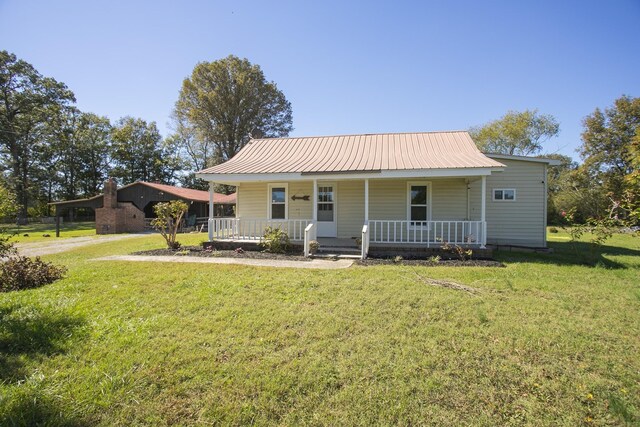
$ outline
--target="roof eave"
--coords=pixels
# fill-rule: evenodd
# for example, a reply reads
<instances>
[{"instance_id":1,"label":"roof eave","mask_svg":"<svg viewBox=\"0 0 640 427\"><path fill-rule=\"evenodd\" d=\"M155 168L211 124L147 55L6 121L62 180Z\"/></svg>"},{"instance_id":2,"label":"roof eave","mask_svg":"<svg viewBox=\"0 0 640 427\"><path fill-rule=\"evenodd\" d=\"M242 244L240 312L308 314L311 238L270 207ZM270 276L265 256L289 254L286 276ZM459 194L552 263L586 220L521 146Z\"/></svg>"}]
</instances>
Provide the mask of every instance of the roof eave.
<instances>
[{"instance_id":1,"label":"roof eave","mask_svg":"<svg viewBox=\"0 0 640 427\"><path fill-rule=\"evenodd\" d=\"M489 167L463 168L421 169L389 170L361 172L339 171L334 172L276 173L228 173L230 174L199 173L195 174L197 178L210 182L234 185L244 182L269 181L273 182L278 181L293 181L326 180L332 179L341 180L368 179L436 178L457 177L487 176L494 172L502 172L504 167L493 166Z\"/></svg>"}]
</instances>

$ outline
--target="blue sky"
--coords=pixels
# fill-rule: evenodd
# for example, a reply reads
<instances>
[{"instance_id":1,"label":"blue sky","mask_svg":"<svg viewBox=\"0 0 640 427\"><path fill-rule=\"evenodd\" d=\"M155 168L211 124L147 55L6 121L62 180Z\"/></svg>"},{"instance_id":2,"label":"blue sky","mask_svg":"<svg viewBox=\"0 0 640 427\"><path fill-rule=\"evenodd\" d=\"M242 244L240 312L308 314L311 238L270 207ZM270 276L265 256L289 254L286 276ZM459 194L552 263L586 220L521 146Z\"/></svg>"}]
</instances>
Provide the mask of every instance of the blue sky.
<instances>
[{"instance_id":1,"label":"blue sky","mask_svg":"<svg viewBox=\"0 0 640 427\"><path fill-rule=\"evenodd\" d=\"M233 53L261 66L268 80L274 80L293 105L295 136L353 133L397 132L465 129L500 117L509 110L536 109L555 116L561 123L561 135L547 144L545 151L577 156L583 118L597 107L607 107L622 94L640 97L640 0L582 1L472 1L464 2L390 1L386 2L308 1L56 1L0 0L0 47L33 64L41 73L66 83L76 94L79 108L116 119L127 114L156 122L166 136L169 118L183 79L189 75L197 62L215 60Z\"/></svg>"}]
</instances>

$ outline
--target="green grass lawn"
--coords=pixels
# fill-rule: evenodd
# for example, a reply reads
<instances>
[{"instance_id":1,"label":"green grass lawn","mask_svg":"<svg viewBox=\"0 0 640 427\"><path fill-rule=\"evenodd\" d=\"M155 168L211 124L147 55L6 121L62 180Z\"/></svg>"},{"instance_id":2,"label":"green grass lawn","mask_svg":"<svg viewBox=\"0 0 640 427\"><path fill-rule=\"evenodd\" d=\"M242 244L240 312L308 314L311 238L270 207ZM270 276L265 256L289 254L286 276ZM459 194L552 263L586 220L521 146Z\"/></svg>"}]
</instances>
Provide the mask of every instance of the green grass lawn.
<instances>
[{"instance_id":1,"label":"green grass lawn","mask_svg":"<svg viewBox=\"0 0 640 427\"><path fill-rule=\"evenodd\" d=\"M55 224L49 224L34 223L23 226L18 226L14 224L0 224L0 229L4 229L9 233L14 234L13 241L21 243L37 242L45 240L51 240L56 239ZM79 222L75 223L62 223L60 229L60 238L64 238L90 236L95 236L95 222ZM50 237L44 237L47 233Z\"/></svg>"},{"instance_id":2,"label":"green grass lawn","mask_svg":"<svg viewBox=\"0 0 640 427\"><path fill-rule=\"evenodd\" d=\"M246 266L109 262L91 261L95 257L161 247L161 236L155 235L92 246L44 258L68 266L68 278L37 290L0 294L0 425L246 425L639 425L640 413L640 237L617 235L608 241L597 268L579 264L565 233L550 235L555 254L497 253L507 268L375 266L326 271L260 268ZM479 295L425 285L416 274L453 280L481 289ZM203 235L183 236L184 243L199 243Z\"/></svg>"}]
</instances>

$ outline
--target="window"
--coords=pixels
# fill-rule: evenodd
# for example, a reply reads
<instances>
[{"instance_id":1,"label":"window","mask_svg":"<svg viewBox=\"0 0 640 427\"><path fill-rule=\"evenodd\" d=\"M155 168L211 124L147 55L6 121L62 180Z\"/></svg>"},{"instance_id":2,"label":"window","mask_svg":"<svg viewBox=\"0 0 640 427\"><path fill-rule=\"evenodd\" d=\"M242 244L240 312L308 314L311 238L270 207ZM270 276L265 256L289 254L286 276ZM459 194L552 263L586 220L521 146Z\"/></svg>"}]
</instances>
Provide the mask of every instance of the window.
<instances>
[{"instance_id":1,"label":"window","mask_svg":"<svg viewBox=\"0 0 640 427\"><path fill-rule=\"evenodd\" d=\"M287 184L269 184L268 189L268 195L269 197L268 201L269 219L287 219L287 191L288 189Z\"/></svg>"},{"instance_id":2,"label":"window","mask_svg":"<svg viewBox=\"0 0 640 427\"><path fill-rule=\"evenodd\" d=\"M317 217L318 221L330 222L334 222L334 190L332 185L326 185L324 186L318 186L318 210Z\"/></svg>"},{"instance_id":3,"label":"window","mask_svg":"<svg viewBox=\"0 0 640 427\"><path fill-rule=\"evenodd\" d=\"M514 189L493 189L493 201L515 201L516 199L516 190Z\"/></svg>"},{"instance_id":4,"label":"window","mask_svg":"<svg viewBox=\"0 0 640 427\"><path fill-rule=\"evenodd\" d=\"M407 214L412 226L416 225L416 222L430 221L430 184L427 182L408 182L408 210Z\"/></svg>"}]
</instances>

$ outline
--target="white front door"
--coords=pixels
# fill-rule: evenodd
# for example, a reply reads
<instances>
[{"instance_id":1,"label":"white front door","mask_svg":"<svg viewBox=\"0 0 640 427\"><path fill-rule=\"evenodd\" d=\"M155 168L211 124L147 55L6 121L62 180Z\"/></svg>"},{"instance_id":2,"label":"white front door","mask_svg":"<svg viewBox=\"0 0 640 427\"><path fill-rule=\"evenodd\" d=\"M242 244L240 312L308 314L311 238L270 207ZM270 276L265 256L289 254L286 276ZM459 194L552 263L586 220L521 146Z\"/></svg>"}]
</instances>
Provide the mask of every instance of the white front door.
<instances>
[{"instance_id":1,"label":"white front door","mask_svg":"<svg viewBox=\"0 0 640 427\"><path fill-rule=\"evenodd\" d=\"M318 237L337 237L337 210L336 183L318 183L317 194L317 233Z\"/></svg>"}]
</instances>

